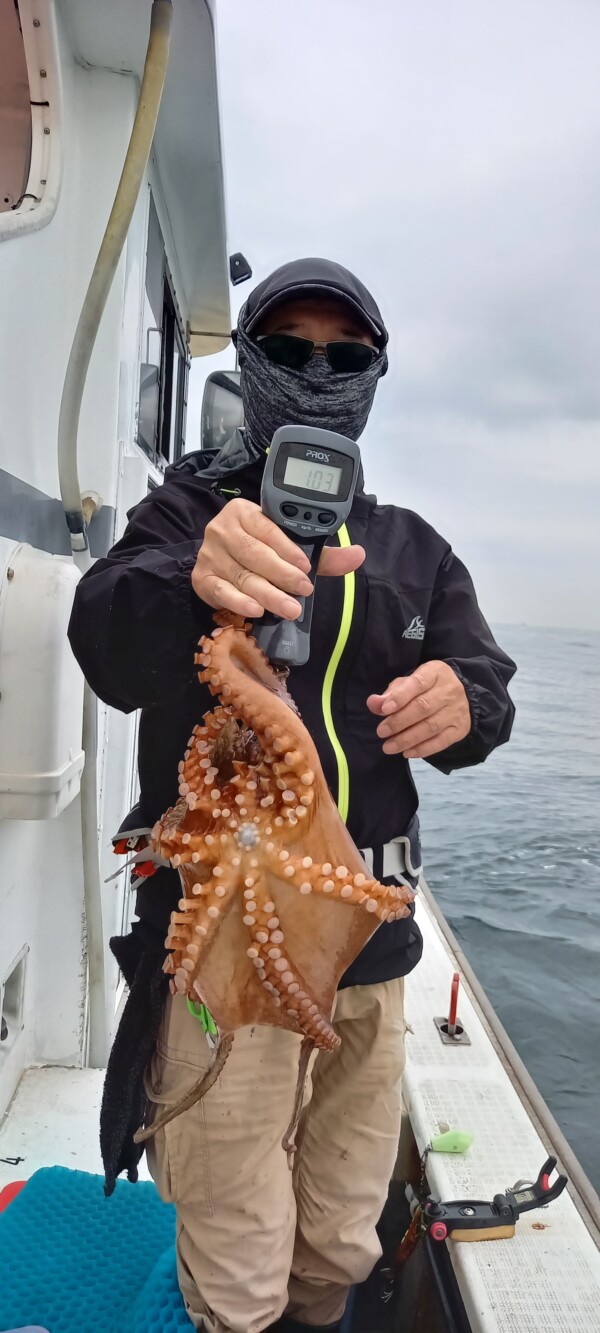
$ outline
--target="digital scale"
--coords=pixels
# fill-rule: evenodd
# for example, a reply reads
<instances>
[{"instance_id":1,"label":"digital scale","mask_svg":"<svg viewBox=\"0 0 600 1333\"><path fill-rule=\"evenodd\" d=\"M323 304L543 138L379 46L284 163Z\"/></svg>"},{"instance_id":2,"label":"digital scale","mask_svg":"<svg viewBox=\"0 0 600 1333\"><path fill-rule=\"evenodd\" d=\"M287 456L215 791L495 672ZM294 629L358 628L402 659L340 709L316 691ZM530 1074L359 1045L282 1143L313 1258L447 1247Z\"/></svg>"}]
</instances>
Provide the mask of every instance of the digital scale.
<instances>
[{"instance_id":1,"label":"digital scale","mask_svg":"<svg viewBox=\"0 0 600 1333\"><path fill-rule=\"evenodd\" d=\"M328 539L340 529L350 513L359 472L360 452L356 443L343 435L315 427L299 426L283 426L275 432L268 454L261 487L261 507L265 515L303 548L311 563L310 575L314 582L322 549ZM273 663L281 665L304 665L310 655L310 635L314 598L314 594L297 598L302 607L301 616L294 621L282 620L268 611L255 623L254 638Z\"/></svg>"}]
</instances>

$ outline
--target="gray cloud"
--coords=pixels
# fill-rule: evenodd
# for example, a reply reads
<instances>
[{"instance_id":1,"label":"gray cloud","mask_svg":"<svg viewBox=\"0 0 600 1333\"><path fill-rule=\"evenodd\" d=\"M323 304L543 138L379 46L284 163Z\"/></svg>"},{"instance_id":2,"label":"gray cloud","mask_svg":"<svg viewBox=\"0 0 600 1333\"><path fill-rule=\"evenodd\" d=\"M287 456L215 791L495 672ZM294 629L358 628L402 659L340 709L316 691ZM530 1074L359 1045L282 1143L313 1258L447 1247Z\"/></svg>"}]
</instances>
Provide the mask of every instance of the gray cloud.
<instances>
[{"instance_id":1,"label":"gray cloud","mask_svg":"<svg viewBox=\"0 0 600 1333\"><path fill-rule=\"evenodd\" d=\"M414 507L446 535L469 565L488 619L600 627L600 182L599 178L600 106L597 73L600 13L593 0L506 0L502 6L481 5L480 0L431 0L419 5L402 0L304 0L300 6L273 0L221 0L219 12L222 98L230 219L230 248L246 252L257 280L286 259L313 253L337 258L373 287L391 331L390 372L382 383L363 445L367 484L388 501ZM204 362L193 369L189 444L197 438ZM235 292L236 309L246 289Z\"/></svg>"}]
</instances>

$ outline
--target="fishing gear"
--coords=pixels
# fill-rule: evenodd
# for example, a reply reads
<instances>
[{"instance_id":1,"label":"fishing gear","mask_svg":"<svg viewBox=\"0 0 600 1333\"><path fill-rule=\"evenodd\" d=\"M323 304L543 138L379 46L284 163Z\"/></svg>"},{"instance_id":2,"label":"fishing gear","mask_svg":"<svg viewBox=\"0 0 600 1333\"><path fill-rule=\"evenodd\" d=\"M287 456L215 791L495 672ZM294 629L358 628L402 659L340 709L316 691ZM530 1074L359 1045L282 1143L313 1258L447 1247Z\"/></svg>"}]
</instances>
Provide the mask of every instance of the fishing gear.
<instances>
[{"instance_id":1,"label":"fishing gear","mask_svg":"<svg viewBox=\"0 0 600 1333\"><path fill-rule=\"evenodd\" d=\"M543 1166L535 1182L520 1182L511 1190L495 1195L491 1202L464 1200L448 1202L439 1202L429 1198L423 1206L423 1230L435 1241L442 1241L448 1238L457 1241L472 1242L482 1240L511 1238L515 1233L516 1224L523 1213L546 1205L559 1197L568 1183L566 1175L558 1175L554 1183L550 1185L550 1177L556 1166L556 1159L550 1156Z\"/></svg>"},{"instance_id":2,"label":"fishing gear","mask_svg":"<svg viewBox=\"0 0 600 1333\"><path fill-rule=\"evenodd\" d=\"M519 1181L512 1189L495 1195L492 1201L469 1200L438 1201L430 1197L417 1205L413 1217L396 1253L396 1269L400 1268L408 1259L424 1236L438 1243L449 1239L460 1242L473 1242L514 1237L517 1222L523 1213L546 1206L561 1195L568 1182L566 1175L558 1175L553 1184L549 1182L556 1165L556 1159L550 1156L541 1169L535 1182Z\"/></svg>"}]
</instances>

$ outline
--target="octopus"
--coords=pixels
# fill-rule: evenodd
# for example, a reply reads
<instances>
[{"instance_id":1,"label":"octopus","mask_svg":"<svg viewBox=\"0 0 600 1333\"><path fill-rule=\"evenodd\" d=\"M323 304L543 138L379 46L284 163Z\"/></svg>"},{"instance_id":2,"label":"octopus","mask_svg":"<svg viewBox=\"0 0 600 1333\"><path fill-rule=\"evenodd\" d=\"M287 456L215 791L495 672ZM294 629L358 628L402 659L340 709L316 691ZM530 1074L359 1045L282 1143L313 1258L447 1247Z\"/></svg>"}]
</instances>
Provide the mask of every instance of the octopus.
<instances>
[{"instance_id":1,"label":"octopus","mask_svg":"<svg viewBox=\"0 0 600 1333\"><path fill-rule=\"evenodd\" d=\"M201 639L195 660L201 681L216 698L215 706L192 731L179 771L179 798L151 831L151 853L178 870L183 894L169 924L165 966L172 992L206 1005L219 1032L211 1066L185 1099L135 1136L140 1142L207 1092L223 1067L238 1028L255 1025L279 1026L303 1037L293 1118L283 1145L292 1153L307 1067L313 1050L334 1051L340 1040L330 1021L339 979L381 923L406 917L413 894L405 885L384 886L373 879L342 820L328 788L315 746L300 718L284 681L253 640L249 626L238 618L219 613L213 635Z\"/></svg>"}]
</instances>

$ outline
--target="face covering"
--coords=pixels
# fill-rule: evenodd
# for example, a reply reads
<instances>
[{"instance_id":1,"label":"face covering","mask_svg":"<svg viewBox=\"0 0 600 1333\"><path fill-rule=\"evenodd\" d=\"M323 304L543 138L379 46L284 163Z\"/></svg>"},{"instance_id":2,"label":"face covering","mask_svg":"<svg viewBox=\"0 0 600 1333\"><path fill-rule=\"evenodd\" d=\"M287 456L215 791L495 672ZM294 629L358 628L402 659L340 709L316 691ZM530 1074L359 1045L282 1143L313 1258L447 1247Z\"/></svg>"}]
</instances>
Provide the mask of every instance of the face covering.
<instances>
[{"instance_id":1,"label":"face covering","mask_svg":"<svg viewBox=\"0 0 600 1333\"><path fill-rule=\"evenodd\" d=\"M270 362L257 344L238 325L237 340L245 421L246 439L250 445L263 451L269 447L275 430L284 425L316 426L345 435L356 442L364 430L371 409L378 380L387 368L387 356L383 351L368 369L360 373L338 374L333 371L324 356L315 354L302 370L291 370Z\"/></svg>"}]
</instances>

